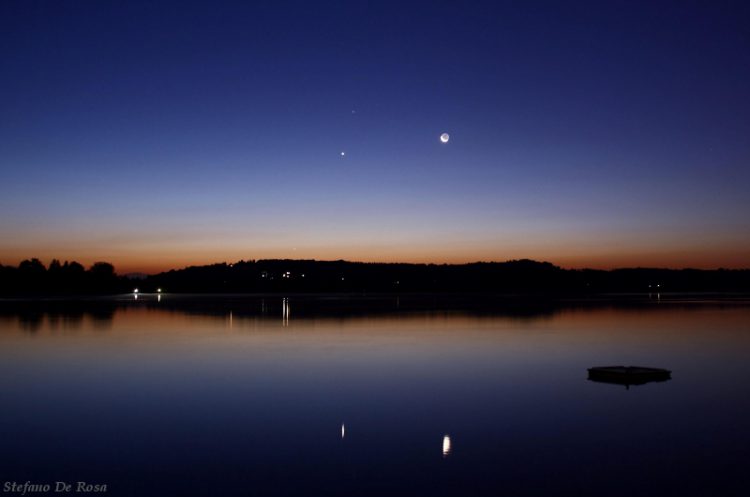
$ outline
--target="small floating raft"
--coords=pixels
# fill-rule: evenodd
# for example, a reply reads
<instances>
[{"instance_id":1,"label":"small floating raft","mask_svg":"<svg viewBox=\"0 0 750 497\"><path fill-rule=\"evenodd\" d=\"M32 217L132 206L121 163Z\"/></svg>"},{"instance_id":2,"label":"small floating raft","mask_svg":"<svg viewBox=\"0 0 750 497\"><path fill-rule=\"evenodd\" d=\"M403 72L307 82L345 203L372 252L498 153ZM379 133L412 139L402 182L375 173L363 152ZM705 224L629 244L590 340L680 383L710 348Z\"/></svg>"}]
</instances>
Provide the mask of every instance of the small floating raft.
<instances>
[{"instance_id":1,"label":"small floating raft","mask_svg":"<svg viewBox=\"0 0 750 497\"><path fill-rule=\"evenodd\" d=\"M671 380L671 371L665 369L634 366L606 366L604 367L594 367L588 369L588 379L592 381L625 385L626 387L632 385L639 385L651 382L657 382Z\"/></svg>"}]
</instances>

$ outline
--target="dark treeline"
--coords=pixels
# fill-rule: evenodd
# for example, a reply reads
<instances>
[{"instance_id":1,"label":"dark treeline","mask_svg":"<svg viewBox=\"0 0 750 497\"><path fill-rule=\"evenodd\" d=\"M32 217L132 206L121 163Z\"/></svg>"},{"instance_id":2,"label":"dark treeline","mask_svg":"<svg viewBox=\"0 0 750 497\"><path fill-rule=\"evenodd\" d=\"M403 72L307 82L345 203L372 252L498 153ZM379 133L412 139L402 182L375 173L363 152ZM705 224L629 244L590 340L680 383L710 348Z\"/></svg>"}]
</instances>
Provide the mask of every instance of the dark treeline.
<instances>
[{"instance_id":1,"label":"dark treeline","mask_svg":"<svg viewBox=\"0 0 750 497\"><path fill-rule=\"evenodd\" d=\"M174 270L149 277L141 283L145 290L154 291L159 288L167 292L242 292L261 293L290 292L381 292L396 293L419 292L484 292L540 294L583 294L621 292L750 292L750 270L674 270L662 269L566 270L546 262L523 260L502 262L459 264L454 265L365 263L340 261L288 260L257 260L229 264L225 263Z\"/></svg>"},{"instance_id":2,"label":"dark treeline","mask_svg":"<svg viewBox=\"0 0 750 497\"><path fill-rule=\"evenodd\" d=\"M117 275L111 263L99 262L86 269L80 264L54 261L47 267L36 258L20 262L18 267L0 266L0 293L5 296L109 294L131 292L137 287L142 292L195 293L322 293L371 292L400 293L426 292L445 293L479 292L533 294L591 294L621 292L650 293L679 292L750 292L750 270L679 270L642 268L607 270L566 270L548 263L528 260L450 265L390 263L362 263L341 261L289 260L262 260L189 267L153 275L141 280L133 280Z\"/></svg>"},{"instance_id":3,"label":"dark treeline","mask_svg":"<svg viewBox=\"0 0 750 497\"><path fill-rule=\"evenodd\" d=\"M22 261L17 267L0 265L0 295L7 296L28 296L110 294L126 292L132 285L127 278L117 275L112 264L105 262L97 262L87 269L77 261L60 263L56 258L47 267L36 258Z\"/></svg>"}]
</instances>

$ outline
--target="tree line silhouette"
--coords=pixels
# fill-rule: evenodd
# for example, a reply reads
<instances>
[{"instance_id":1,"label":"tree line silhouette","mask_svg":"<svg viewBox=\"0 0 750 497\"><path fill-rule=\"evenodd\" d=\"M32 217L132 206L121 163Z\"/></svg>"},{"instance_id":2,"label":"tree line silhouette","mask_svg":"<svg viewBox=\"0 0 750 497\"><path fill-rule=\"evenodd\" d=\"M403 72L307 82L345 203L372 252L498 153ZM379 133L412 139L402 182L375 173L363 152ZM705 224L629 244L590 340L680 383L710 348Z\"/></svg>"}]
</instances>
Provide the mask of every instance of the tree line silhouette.
<instances>
[{"instance_id":1,"label":"tree line silhouette","mask_svg":"<svg viewBox=\"0 0 750 497\"><path fill-rule=\"evenodd\" d=\"M0 265L0 293L5 296L70 295L105 294L112 294L125 292L131 285L127 277L116 275L114 266L107 262L96 262L87 269L81 264L75 261L62 263L56 259L52 260L47 268L39 259L33 258L21 261L17 267Z\"/></svg>"},{"instance_id":2,"label":"tree line silhouette","mask_svg":"<svg viewBox=\"0 0 750 497\"><path fill-rule=\"evenodd\" d=\"M349 293L353 292L412 293L417 292L454 293L479 292L529 294L595 294L619 292L647 293L684 292L750 292L750 270L717 270L633 268L609 270L564 269L547 262L523 260L450 264L365 263L344 261L288 260L255 260L187 267L137 279L117 275L112 264L99 261L86 270L80 263L54 260L46 267L37 259L28 259L13 267L0 265L0 295L11 296L112 294L133 292L136 287L142 292L197 293Z\"/></svg>"}]
</instances>

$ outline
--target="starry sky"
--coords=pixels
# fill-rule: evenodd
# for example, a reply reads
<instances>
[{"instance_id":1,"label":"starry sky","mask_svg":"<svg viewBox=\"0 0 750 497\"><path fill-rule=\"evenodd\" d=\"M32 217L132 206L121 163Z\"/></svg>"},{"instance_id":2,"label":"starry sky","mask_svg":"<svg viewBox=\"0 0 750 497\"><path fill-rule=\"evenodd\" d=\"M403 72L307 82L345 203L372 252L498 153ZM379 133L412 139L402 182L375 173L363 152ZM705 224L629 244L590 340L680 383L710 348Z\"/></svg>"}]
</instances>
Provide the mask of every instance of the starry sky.
<instances>
[{"instance_id":1,"label":"starry sky","mask_svg":"<svg viewBox=\"0 0 750 497\"><path fill-rule=\"evenodd\" d=\"M152 272L189 265L262 258L301 258L448 263L531 258L569 267L750 267L750 3L739 1L309 2L4 1L0 11L0 264L15 264L26 258L113 262L119 272Z\"/></svg>"}]
</instances>

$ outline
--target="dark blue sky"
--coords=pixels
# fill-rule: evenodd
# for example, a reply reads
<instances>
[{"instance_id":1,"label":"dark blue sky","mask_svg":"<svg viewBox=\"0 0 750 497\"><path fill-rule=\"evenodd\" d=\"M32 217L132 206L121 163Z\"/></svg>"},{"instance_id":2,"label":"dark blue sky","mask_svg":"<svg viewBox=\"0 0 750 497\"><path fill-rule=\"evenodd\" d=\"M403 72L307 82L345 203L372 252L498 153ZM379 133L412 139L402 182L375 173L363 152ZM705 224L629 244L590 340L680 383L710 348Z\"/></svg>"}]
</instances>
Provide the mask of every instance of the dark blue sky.
<instances>
[{"instance_id":1,"label":"dark blue sky","mask_svg":"<svg viewBox=\"0 0 750 497\"><path fill-rule=\"evenodd\" d=\"M26 257L113 261L118 269L148 271L212 261L275 257L390 261L451 262L531 257L569 266L750 266L750 4L743 2L175 2L18 2L0 4L0 263L15 263ZM440 133L451 133L450 143L440 144Z\"/></svg>"}]
</instances>

